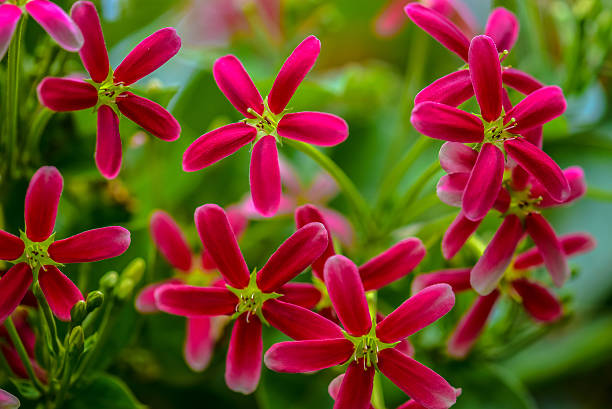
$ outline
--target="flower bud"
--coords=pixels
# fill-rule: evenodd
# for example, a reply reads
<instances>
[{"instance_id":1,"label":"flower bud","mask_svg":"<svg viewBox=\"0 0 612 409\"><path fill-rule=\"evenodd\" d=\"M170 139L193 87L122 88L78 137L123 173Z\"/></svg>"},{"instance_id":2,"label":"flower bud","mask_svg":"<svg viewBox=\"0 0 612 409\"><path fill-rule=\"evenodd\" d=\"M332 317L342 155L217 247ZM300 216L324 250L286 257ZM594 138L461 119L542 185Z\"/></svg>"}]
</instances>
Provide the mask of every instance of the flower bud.
<instances>
[{"instance_id":1,"label":"flower bud","mask_svg":"<svg viewBox=\"0 0 612 409\"><path fill-rule=\"evenodd\" d=\"M93 291L88 294L86 304L87 312L90 313L99 307L104 303L104 295L102 292L98 291Z\"/></svg>"},{"instance_id":2,"label":"flower bud","mask_svg":"<svg viewBox=\"0 0 612 409\"><path fill-rule=\"evenodd\" d=\"M71 319L72 323L79 325L85 318L88 312L87 306L85 302L86 301L80 300L73 306L70 312Z\"/></svg>"},{"instance_id":3,"label":"flower bud","mask_svg":"<svg viewBox=\"0 0 612 409\"><path fill-rule=\"evenodd\" d=\"M141 258L136 258L130 262L122 272L121 279L128 279L132 280L134 284L138 283L141 280L145 270L146 265L144 260Z\"/></svg>"},{"instance_id":4,"label":"flower bud","mask_svg":"<svg viewBox=\"0 0 612 409\"><path fill-rule=\"evenodd\" d=\"M116 297L121 300L125 300L129 298L134 290L135 284L131 279L122 279L117 287L116 286L115 293Z\"/></svg>"},{"instance_id":5,"label":"flower bud","mask_svg":"<svg viewBox=\"0 0 612 409\"><path fill-rule=\"evenodd\" d=\"M99 285L100 283L100 289L105 293L113 289L117 283L119 278L118 274L114 271L111 271L107 273L100 279Z\"/></svg>"},{"instance_id":6,"label":"flower bud","mask_svg":"<svg viewBox=\"0 0 612 409\"><path fill-rule=\"evenodd\" d=\"M76 326L72 331L69 338L68 354L71 359L77 358L83 352L84 348L84 334L82 326Z\"/></svg>"}]
</instances>

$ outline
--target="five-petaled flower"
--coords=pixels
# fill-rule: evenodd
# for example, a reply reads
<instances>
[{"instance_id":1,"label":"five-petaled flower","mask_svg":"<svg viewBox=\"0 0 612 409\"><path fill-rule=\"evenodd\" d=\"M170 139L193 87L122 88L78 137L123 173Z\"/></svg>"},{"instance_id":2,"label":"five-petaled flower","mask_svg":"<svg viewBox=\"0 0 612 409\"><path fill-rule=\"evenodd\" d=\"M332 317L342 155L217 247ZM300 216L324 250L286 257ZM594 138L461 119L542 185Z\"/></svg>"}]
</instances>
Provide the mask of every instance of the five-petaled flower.
<instances>
[{"instance_id":1,"label":"five-petaled flower","mask_svg":"<svg viewBox=\"0 0 612 409\"><path fill-rule=\"evenodd\" d=\"M0 324L17 308L33 281L38 282L53 313L61 320L70 320L70 310L79 301L84 297L74 283L57 268L65 263L77 263L98 261L118 256L125 252L130 244L130 232L120 226L112 226L87 231L62 240L55 241L54 229L59 201L63 188L63 179L56 167L42 167L32 177L25 197L25 231L18 237L4 231L0 230L0 260L5 260L15 264L0 280Z\"/></svg>"},{"instance_id":2,"label":"five-petaled flower","mask_svg":"<svg viewBox=\"0 0 612 409\"><path fill-rule=\"evenodd\" d=\"M324 269L324 278L331 300L344 329L336 325L329 329L324 339L282 342L272 346L265 355L266 367L279 372L310 372L348 363L347 369L338 393L334 409L369 409L373 385L374 374L377 369L417 402L429 409L450 408L456 401L456 389L435 372L402 353L397 347L399 342L444 316L454 306L454 295L450 286L446 284L438 284L427 288L412 297L375 325L371 317L362 281L356 266L344 256L336 255L327 260ZM308 327L310 322L306 321L301 324Z\"/></svg>"},{"instance_id":3,"label":"five-petaled flower","mask_svg":"<svg viewBox=\"0 0 612 409\"><path fill-rule=\"evenodd\" d=\"M309 36L297 47L285 62L277 76L270 92L264 101L241 62L233 54L218 58L213 67L213 73L217 84L223 93L236 109L245 117L243 121L224 126L203 135L191 144L185 152L183 158L183 169L188 172L202 169L232 154L249 143L254 143L251 155L250 172L251 196L255 207L263 216L270 216L276 213L279 207L281 198L281 181L276 143L281 141L281 137L321 146L334 146L344 141L348 135L348 126L342 118L331 114L319 112L304 112L286 113L286 107L297 88L314 64L320 52L320 42L315 36Z\"/></svg>"},{"instance_id":4,"label":"five-petaled flower","mask_svg":"<svg viewBox=\"0 0 612 409\"><path fill-rule=\"evenodd\" d=\"M134 48L114 71L110 67L107 51L98 14L92 2L80 1L72 5L71 16L82 31L85 41L79 52L83 64L90 75L90 80L46 77L38 86L38 95L41 103L51 110L58 111L72 111L93 108L97 111L97 137L95 159L98 169L103 176L110 179L115 178L120 170L122 158L122 149L119 131L119 112L153 135L165 141L173 141L179 137L181 129L176 119L165 109L157 103L132 93L130 85L153 72L174 56L180 49L181 41L172 27L159 30L145 39Z\"/></svg>"}]
</instances>

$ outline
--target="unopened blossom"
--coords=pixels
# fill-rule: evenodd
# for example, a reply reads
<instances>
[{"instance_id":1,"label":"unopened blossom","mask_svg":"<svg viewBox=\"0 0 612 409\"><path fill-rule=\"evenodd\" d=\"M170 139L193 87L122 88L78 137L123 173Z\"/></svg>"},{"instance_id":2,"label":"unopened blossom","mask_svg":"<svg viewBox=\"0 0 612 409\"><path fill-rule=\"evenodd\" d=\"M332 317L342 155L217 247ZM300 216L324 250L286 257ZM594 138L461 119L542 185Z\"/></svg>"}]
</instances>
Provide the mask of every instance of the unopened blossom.
<instances>
[{"instance_id":1,"label":"unopened blossom","mask_svg":"<svg viewBox=\"0 0 612 409\"><path fill-rule=\"evenodd\" d=\"M322 339L282 342L272 346L265 354L265 365L271 369L279 372L300 373L311 372L348 363L345 374L338 392L334 409L369 409L373 385L374 374L377 369L417 402L429 409L449 408L456 402L456 389L435 372L414 360L398 349L398 344L402 340L434 322L446 314L454 306L454 295L450 286L443 284L430 286L412 297L375 325L371 317L362 282L357 266L344 256L337 255L328 259L324 268L324 277L331 301L345 330L336 325L335 335ZM305 321L301 325L308 326L309 322Z\"/></svg>"},{"instance_id":2,"label":"unopened blossom","mask_svg":"<svg viewBox=\"0 0 612 409\"><path fill-rule=\"evenodd\" d=\"M112 226L87 231L62 240L56 240L54 230L58 206L63 187L63 179L57 168L47 166L39 169L30 181L25 200L25 231L18 237L0 229L0 259L15 264L0 280L0 323L4 321L17 307L33 282L38 282L54 314L60 319L66 321L70 320L70 311L77 302L83 299L83 295L73 282L59 270L66 263L78 263L98 261L118 256L125 252L130 244L130 233L122 227Z\"/></svg>"},{"instance_id":3,"label":"unopened blossom","mask_svg":"<svg viewBox=\"0 0 612 409\"><path fill-rule=\"evenodd\" d=\"M499 283L497 288L487 295L478 295L471 306L459 322L448 342L448 353L455 357L463 357L467 355L482 332L500 296L505 294L522 305L527 313L537 322L548 323L558 320L562 315L563 311L562 304L556 295L544 285L534 280L532 276L533 270L544 265L544 256L538 248L533 248L517 255L513 262L507 269L504 274L503 280ZM446 283L452 286L455 293L471 290L470 277L471 268L458 268L419 275L413 282L412 291L415 293L428 286L439 283ZM560 236L559 240L564 256L569 257L591 251L596 245L594 238L586 233L574 233Z\"/></svg>"},{"instance_id":4,"label":"unopened blossom","mask_svg":"<svg viewBox=\"0 0 612 409\"><path fill-rule=\"evenodd\" d=\"M261 269L250 273L238 246L234 232L223 209L216 205L207 204L197 209L195 215L196 226L203 244L225 280L226 287L200 287L187 285L165 284L154 293L159 310L174 314L189 317L230 316L235 319L226 362L225 380L230 389L246 394L253 393L260 379L263 344L262 337L262 323L268 323L294 339L314 339L326 336L333 323L297 304L305 304L311 307L318 301L319 293L309 285L287 283L314 262L327 247L327 232L321 223L311 223L298 230L284 242ZM311 322L311 326L298 325L305 313Z\"/></svg>"},{"instance_id":5,"label":"unopened blossom","mask_svg":"<svg viewBox=\"0 0 612 409\"><path fill-rule=\"evenodd\" d=\"M71 18L57 5L51 1L43 0L30 0L26 2L24 6L20 6L25 2L16 0L0 1L0 60L3 58L9 46L18 23L23 13L27 13L63 48L68 51L76 52L83 46L84 40L79 28Z\"/></svg>"},{"instance_id":6,"label":"unopened blossom","mask_svg":"<svg viewBox=\"0 0 612 409\"><path fill-rule=\"evenodd\" d=\"M262 216L273 216L279 209L281 198L281 180L278 156L277 143L282 143L282 137L321 146L334 146L344 141L348 135L348 126L342 118L331 114L319 112L287 112L286 108L296 89L313 66L320 52L320 41L312 35L301 42L282 66L267 97L264 101L241 62L233 54L218 58L213 67L213 74L219 88L236 109L246 118L242 121L224 126L203 135L191 144L185 152L183 158L183 169L188 172L200 170L232 154L245 145L252 144L250 171L250 183L253 205Z\"/></svg>"},{"instance_id":7,"label":"unopened blossom","mask_svg":"<svg viewBox=\"0 0 612 409\"><path fill-rule=\"evenodd\" d=\"M96 165L103 176L109 179L115 178L120 171L122 159L122 146L119 130L119 114L123 115L163 141L174 141L179 137L181 129L176 119L160 105L150 100L133 94L131 85L159 68L174 56L181 48L181 41L173 28L164 28L147 37L131 51L114 71L110 67L107 51L98 14L94 5L88 1L78 1L72 7L71 16L82 31L85 41L79 53L84 66L92 78L88 80L47 77L38 85L38 96L41 103L51 110L60 112L81 110L93 108L97 113L97 138L95 156Z\"/></svg>"},{"instance_id":8,"label":"unopened blossom","mask_svg":"<svg viewBox=\"0 0 612 409\"><path fill-rule=\"evenodd\" d=\"M1 389L0 390L0 409L18 409L20 406L20 402L18 398L7 392Z\"/></svg>"}]
</instances>

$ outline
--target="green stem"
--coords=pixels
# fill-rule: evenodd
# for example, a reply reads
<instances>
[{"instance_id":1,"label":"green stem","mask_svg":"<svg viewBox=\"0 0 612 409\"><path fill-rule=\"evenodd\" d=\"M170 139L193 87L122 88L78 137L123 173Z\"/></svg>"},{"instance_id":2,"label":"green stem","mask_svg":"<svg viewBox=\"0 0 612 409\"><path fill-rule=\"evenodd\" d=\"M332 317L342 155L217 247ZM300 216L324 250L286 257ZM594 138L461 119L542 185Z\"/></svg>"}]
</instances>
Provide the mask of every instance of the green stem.
<instances>
[{"instance_id":1,"label":"green stem","mask_svg":"<svg viewBox=\"0 0 612 409\"><path fill-rule=\"evenodd\" d=\"M57 396L54 407L58 409L61 409L65 399L68 390L70 386L70 382L72 371L72 366L70 358L66 354L64 371L62 377L59 390Z\"/></svg>"},{"instance_id":2,"label":"green stem","mask_svg":"<svg viewBox=\"0 0 612 409\"><path fill-rule=\"evenodd\" d=\"M375 372L374 379L371 402L372 406L376 409L386 409L385 405L383 391L381 381L381 376L379 372Z\"/></svg>"},{"instance_id":3,"label":"green stem","mask_svg":"<svg viewBox=\"0 0 612 409\"><path fill-rule=\"evenodd\" d=\"M8 173L14 176L16 172L17 133L18 132L19 82L19 77L21 69L21 47L22 39L25 23L25 17L21 17L18 23L11 43L8 50L8 65L6 83L6 115L5 119L6 129L6 135L8 166Z\"/></svg>"},{"instance_id":4,"label":"green stem","mask_svg":"<svg viewBox=\"0 0 612 409\"><path fill-rule=\"evenodd\" d=\"M15 348L29 377L35 386L39 391L44 392L45 388L40 381L36 376L28 354L25 348L13 322L10 316L5 320L4 325Z\"/></svg>"},{"instance_id":5,"label":"green stem","mask_svg":"<svg viewBox=\"0 0 612 409\"><path fill-rule=\"evenodd\" d=\"M41 314L46 325L50 332L51 341L53 349L56 354L60 352L60 342L58 336L57 329L54 318L49 305L42 291L38 282L35 282L33 288L33 292L37 300Z\"/></svg>"},{"instance_id":6,"label":"green stem","mask_svg":"<svg viewBox=\"0 0 612 409\"><path fill-rule=\"evenodd\" d=\"M24 164L27 164L38 156L39 152L40 138L47 124L53 115L54 112L44 107L40 107L34 115L30 129L27 136L26 147L23 154L23 160Z\"/></svg>"},{"instance_id":7,"label":"green stem","mask_svg":"<svg viewBox=\"0 0 612 409\"><path fill-rule=\"evenodd\" d=\"M417 202L412 205L404 211L406 217L402 221L402 225L405 225L411 222L420 216L428 210L440 204L440 200L435 192L431 194L426 196L425 196Z\"/></svg>"},{"instance_id":8,"label":"green stem","mask_svg":"<svg viewBox=\"0 0 612 409\"><path fill-rule=\"evenodd\" d=\"M588 187L587 194L586 192L586 197L591 199L609 203L612 202L612 191L610 191L594 187Z\"/></svg>"}]
</instances>

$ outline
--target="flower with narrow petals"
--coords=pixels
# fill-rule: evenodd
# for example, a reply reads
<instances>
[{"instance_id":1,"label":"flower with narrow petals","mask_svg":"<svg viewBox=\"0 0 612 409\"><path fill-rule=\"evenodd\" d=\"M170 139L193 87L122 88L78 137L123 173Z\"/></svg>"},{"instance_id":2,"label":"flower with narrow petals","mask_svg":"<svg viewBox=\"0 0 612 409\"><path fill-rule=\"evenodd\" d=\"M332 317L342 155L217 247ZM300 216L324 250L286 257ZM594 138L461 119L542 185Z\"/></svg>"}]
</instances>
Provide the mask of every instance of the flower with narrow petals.
<instances>
[{"instance_id":1,"label":"flower with narrow petals","mask_svg":"<svg viewBox=\"0 0 612 409\"><path fill-rule=\"evenodd\" d=\"M314 262L327 247L327 232L321 223L311 223L298 230L284 242L261 269L250 274L239 248L230 223L223 209L216 205L207 204L197 209L195 213L196 226L203 243L226 282L226 287L200 287L185 285L166 284L156 290L155 295L158 308L169 313L189 317L199 317L229 315L236 320L232 333L226 363L225 379L229 389L246 394L253 393L260 379L263 344L262 337L262 323L268 323L294 339L314 339L327 336L333 323L297 304L306 305L310 308L318 302L319 292L308 284L287 283ZM303 319L308 319L313 326L296 325Z\"/></svg>"},{"instance_id":2,"label":"flower with narrow petals","mask_svg":"<svg viewBox=\"0 0 612 409\"><path fill-rule=\"evenodd\" d=\"M232 154L247 144L254 143L251 154L250 173L251 196L254 206L262 216L273 216L279 208L281 199L281 178L276 144L282 142L282 137L321 146L334 146L344 141L348 135L348 126L342 118L331 114L319 112L302 112L286 113L286 107L301 82L313 66L320 52L320 42L315 36L309 36L297 47L281 67L270 92L264 101L241 62L233 54L218 58L213 67L213 72L217 85L234 107L246 117L243 121L224 126L203 135L191 144L185 152L183 158L183 169L188 172L200 170Z\"/></svg>"},{"instance_id":3,"label":"flower with narrow petals","mask_svg":"<svg viewBox=\"0 0 612 409\"><path fill-rule=\"evenodd\" d=\"M526 311L536 322L549 323L558 320L562 315L563 309L561 303L555 294L545 286L531 279L531 272L544 264L544 255L538 248L533 248L518 255L505 273L503 281L490 294L478 296L459 322L448 342L448 351L451 356L460 358L467 355L482 332L500 295L506 294L512 299L522 304ZM419 275L413 282L412 289L413 293L433 284L444 283L451 285L455 293L471 290L470 277L471 268L458 268ZM569 257L591 251L596 245L594 238L586 233L574 233L558 237L564 256Z\"/></svg>"},{"instance_id":4,"label":"flower with narrow petals","mask_svg":"<svg viewBox=\"0 0 612 409\"><path fill-rule=\"evenodd\" d=\"M1 389L0 390L0 409L18 409L20 406L20 402L18 398L7 392Z\"/></svg>"},{"instance_id":5,"label":"flower with narrow petals","mask_svg":"<svg viewBox=\"0 0 612 409\"><path fill-rule=\"evenodd\" d=\"M59 201L63 188L63 179L56 167L42 167L32 177L25 197L25 231L18 237L4 231L0 230L0 260L5 260L15 264L0 280L0 322L1 323L14 311L21 301L33 282L38 282L54 314L61 320L70 321L70 311L77 302L84 299L81 292L58 268L65 263L93 262L119 256L128 249L130 242L130 232L120 226L114 226L90 230L56 242L54 229Z\"/></svg>"},{"instance_id":6,"label":"flower with narrow petals","mask_svg":"<svg viewBox=\"0 0 612 409\"><path fill-rule=\"evenodd\" d=\"M54 111L65 112L93 108L97 111L97 137L95 159L98 169L103 176L109 179L115 178L120 170L122 159L122 146L119 131L119 114L121 113L153 135L165 141L174 141L179 137L181 128L175 118L159 104L134 94L130 85L153 72L174 56L180 49L181 41L172 27L159 30L145 39L132 50L114 71L110 68L108 56L98 14L93 3L86 1L78 1L72 7L71 16L82 31L85 41L79 52L83 64L90 75L91 80L46 77L38 86L38 94L41 104Z\"/></svg>"},{"instance_id":7,"label":"flower with narrow petals","mask_svg":"<svg viewBox=\"0 0 612 409\"><path fill-rule=\"evenodd\" d=\"M23 1L9 0L0 2L0 60L2 59L8 48L22 13L26 12L63 48L68 51L75 52L79 50L83 45L84 41L83 36L79 28L71 18L57 5L51 1L43 0L28 0L23 7Z\"/></svg>"},{"instance_id":8,"label":"flower with narrow petals","mask_svg":"<svg viewBox=\"0 0 612 409\"><path fill-rule=\"evenodd\" d=\"M344 328L337 327L336 332L343 335L320 339L283 342L274 345L265 353L265 365L271 369L280 372L299 373L310 372L348 363L345 374L338 392L334 409L369 409L373 385L374 374L377 369L418 403L429 409L446 409L456 402L456 390L438 374L406 355L397 348L399 342L444 316L454 306L454 295L450 286L443 284L430 286L412 297L375 325L371 317L362 282L357 266L344 256L337 255L328 259L324 268L325 282L333 305ZM302 322L305 327L310 322Z\"/></svg>"}]
</instances>

